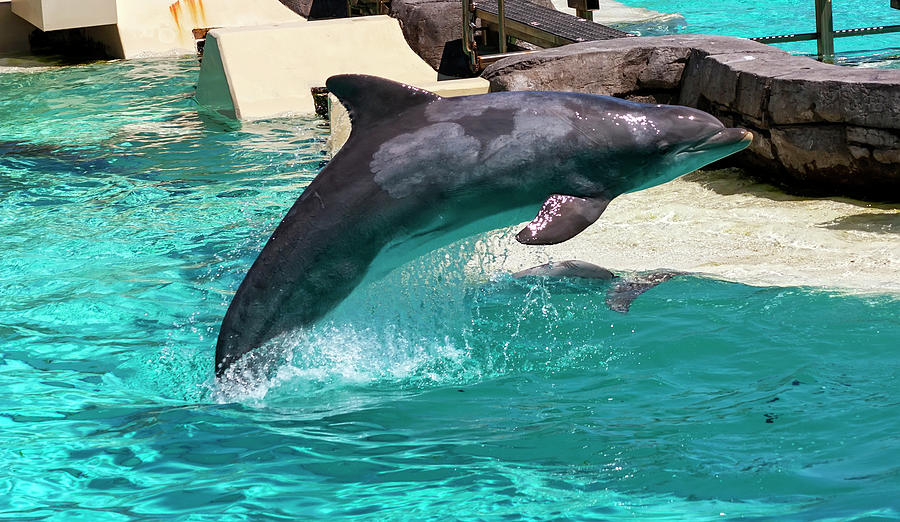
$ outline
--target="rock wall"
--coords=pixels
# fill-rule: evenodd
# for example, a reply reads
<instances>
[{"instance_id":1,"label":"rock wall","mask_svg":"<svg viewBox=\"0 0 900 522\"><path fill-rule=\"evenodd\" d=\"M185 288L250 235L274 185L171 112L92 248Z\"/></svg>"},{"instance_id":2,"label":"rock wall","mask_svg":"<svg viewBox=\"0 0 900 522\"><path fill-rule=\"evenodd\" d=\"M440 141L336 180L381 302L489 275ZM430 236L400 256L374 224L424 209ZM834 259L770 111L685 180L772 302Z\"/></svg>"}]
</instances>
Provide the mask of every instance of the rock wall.
<instances>
[{"instance_id":1,"label":"rock wall","mask_svg":"<svg viewBox=\"0 0 900 522\"><path fill-rule=\"evenodd\" d=\"M740 126L755 132L751 147L725 161L744 168L750 173L798 193L813 195L843 195L873 200L900 201L900 70L859 69L824 64L808 58L794 56L773 47L739 38L699 35L677 35L581 43L505 59L484 70L483 76L490 81L492 90L559 90L595 93L652 103L675 103L696 107L716 115L728 126Z\"/></svg>"},{"instance_id":2,"label":"rock wall","mask_svg":"<svg viewBox=\"0 0 900 522\"><path fill-rule=\"evenodd\" d=\"M462 19L462 0L392 0L391 4L390 15L400 21L404 36L412 49L437 71L450 75L467 72L461 41ZM464 70L456 71L461 66Z\"/></svg>"}]
</instances>

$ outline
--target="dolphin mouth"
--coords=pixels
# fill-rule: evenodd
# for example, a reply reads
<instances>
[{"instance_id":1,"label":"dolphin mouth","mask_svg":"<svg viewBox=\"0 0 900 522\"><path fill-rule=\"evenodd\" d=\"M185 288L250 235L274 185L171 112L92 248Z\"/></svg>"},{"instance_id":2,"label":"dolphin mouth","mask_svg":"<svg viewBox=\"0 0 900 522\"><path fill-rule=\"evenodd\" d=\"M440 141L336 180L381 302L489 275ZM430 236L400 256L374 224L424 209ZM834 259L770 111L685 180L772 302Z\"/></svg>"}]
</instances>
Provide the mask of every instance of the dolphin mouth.
<instances>
[{"instance_id":1,"label":"dolphin mouth","mask_svg":"<svg viewBox=\"0 0 900 522\"><path fill-rule=\"evenodd\" d=\"M749 131L739 128L725 128L680 152L693 153L725 148L730 149L728 153L736 152L750 145L754 135Z\"/></svg>"}]
</instances>

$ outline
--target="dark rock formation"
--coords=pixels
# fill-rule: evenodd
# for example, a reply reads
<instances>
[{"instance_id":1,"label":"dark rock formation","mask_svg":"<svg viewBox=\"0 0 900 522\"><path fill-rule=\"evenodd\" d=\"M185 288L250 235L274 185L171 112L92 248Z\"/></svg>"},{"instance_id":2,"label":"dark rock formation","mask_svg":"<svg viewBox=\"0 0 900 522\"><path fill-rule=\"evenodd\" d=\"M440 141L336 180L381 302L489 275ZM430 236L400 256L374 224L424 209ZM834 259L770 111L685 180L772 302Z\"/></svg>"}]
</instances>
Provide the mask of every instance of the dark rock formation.
<instances>
[{"instance_id":1,"label":"dark rock formation","mask_svg":"<svg viewBox=\"0 0 900 522\"><path fill-rule=\"evenodd\" d=\"M411 48L433 68L441 73L453 76L468 75L468 69L461 42L462 18L462 0L392 0L390 15L399 20L405 37Z\"/></svg>"},{"instance_id":2,"label":"dark rock formation","mask_svg":"<svg viewBox=\"0 0 900 522\"><path fill-rule=\"evenodd\" d=\"M751 148L728 159L729 164L744 167L750 173L799 193L818 195L844 195L875 200L900 201L900 71L850 68L824 64L808 58L794 56L773 47L738 38L698 35L682 35L623 39L576 44L498 61L482 74L491 82L492 90L562 90L597 93L645 102L676 103L696 107L716 115L727 125L746 127L755 133Z\"/></svg>"},{"instance_id":3,"label":"dark rock formation","mask_svg":"<svg viewBox=\"0 0 900 522\"><path fill-rule=\"evenodd\" d=\"M319 19L340 18L348 17L348 12L346 0L280 0L284 5L296 13L306 18L313 20Z\"/></svg>"}]
</instances>

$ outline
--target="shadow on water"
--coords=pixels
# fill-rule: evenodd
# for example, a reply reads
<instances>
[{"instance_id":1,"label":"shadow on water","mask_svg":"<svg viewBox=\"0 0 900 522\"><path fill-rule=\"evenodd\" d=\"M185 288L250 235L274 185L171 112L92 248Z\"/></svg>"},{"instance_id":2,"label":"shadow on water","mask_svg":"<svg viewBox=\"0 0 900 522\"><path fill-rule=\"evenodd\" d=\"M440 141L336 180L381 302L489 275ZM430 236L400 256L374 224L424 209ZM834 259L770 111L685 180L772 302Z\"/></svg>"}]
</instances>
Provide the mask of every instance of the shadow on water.
<instances>
[{"instance_id":1,"label":"shadow on water","mask_svg":"<svg viewBox=\"0 0 900 522\"><path fill-rule=\"evenodd\" d=\"M785 193L773 185L761 182L751 176L741 169L733 168L710 170L700 170L687 174L681 178L685 181L696 183L707 189L724 196L743 194L766 198L775 201L796 201L810 199Z\"/></svg>"},{"instance_id":2,"label":"shadow on water","mask_svg":"<svg viewBox=\"0 0 900 522\"><path fill-rule=\"evenodd\" d=\"M863 213L842 217L831 221L818 224L819 227L835 230L850 230L882 234L900 234L900 213L892 214L870 213Z\"/></svg>"},{"instance_id":3,"label":"shadow on water","mask_svg":"<svg viewBox=\"0 0 900 522\"><path fill-rule=\"evenodd\" d=\"M98 147L89 145L79 146L69 146L57 143L41 143L13 140L0 140L0 169L8 169L8 172L20 172L37 171L51 173L87 174L94 176L100 173L109 174L122 172L114 164L116 160L113 154ZM43 186L42 182L28 176L15 176L11 174L0 177L0 193Z\"/></svg>"},{"instance_id":4,"label":"shadow on water","mask_svg":"<svg viewBox=\"0 0 900 522\"><path fill-rule=\"evenodd\" d=\"M723 196L746 195L778 202L829 200L867 208L891 209L900 208L897 204L883 203L875 203L843 197L815 197L790 194L773 185L757 179L742 169L734 167L711 170L699 170L688 174L680 178L685 181L696 183L705 188Z\"/></svg>"}]
</instances>

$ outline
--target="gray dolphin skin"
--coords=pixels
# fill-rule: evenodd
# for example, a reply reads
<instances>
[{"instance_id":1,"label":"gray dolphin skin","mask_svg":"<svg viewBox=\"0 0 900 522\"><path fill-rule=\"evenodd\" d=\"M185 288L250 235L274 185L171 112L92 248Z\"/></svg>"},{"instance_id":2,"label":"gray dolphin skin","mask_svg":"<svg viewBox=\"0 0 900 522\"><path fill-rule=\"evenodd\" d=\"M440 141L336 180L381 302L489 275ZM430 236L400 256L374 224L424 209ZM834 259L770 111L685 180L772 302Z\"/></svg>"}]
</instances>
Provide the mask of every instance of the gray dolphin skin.
<instances>
[{"instance_id":1,"label":"gray dolphin skin","mask_svg":"<svg viewBox=\"0 0 900 522\"><path fill-rule=\"evenodd\" d=\"M327 87L350 112L352 127L347 143L301 194L271 236L234 295L221 326L215 354L215 374L220 377L241 357L282 333L310 325L323 317L360 284L381 277L405 262L465 237L533 219L516 237L523 244L555 244L571 238L595 221L615 196L661 184L747 147L753 136L746 130L727 128L709 114L687 107L641 104L597 95L555 92L504 92L444 99L433 93L372 76L341 75L328 78Z\"/></svg>"},{"instance_id":2,"label":"gray dolphin skin","mask_svg":"<svg viewBox=\"0 0 900 522\"><path fill-rule=\"evenodd\" d=\"M566 278L571 278L606 281L614 282L607 291L605 303L611 310L622 313L627 313L634 300L642 294L658 285L684 273L670 270L660 270L644 273L628 279L623 279L604 268L584 261L576 260L557 261L529 268L512 274L512 278L519 279L538 277L555 279Z\"/></svg>"},{"instance_id":3,"label":"gray dolphin skin","mask_svg":"<svg viewBox=\"0 0 900 522\"><path fill-rule=\"evenodd\" d=\"M512 274L513 278L519 279L527 277L573 278L590 279L595 279L609 281L617 277L610 271L597 265L583 261L577 260L565 260L567 261L553 262L544 264L519 271Z\"/></svg>"}]
</instances>

